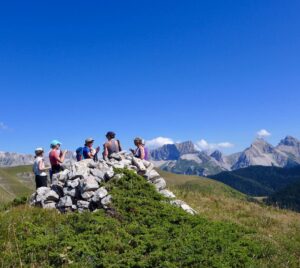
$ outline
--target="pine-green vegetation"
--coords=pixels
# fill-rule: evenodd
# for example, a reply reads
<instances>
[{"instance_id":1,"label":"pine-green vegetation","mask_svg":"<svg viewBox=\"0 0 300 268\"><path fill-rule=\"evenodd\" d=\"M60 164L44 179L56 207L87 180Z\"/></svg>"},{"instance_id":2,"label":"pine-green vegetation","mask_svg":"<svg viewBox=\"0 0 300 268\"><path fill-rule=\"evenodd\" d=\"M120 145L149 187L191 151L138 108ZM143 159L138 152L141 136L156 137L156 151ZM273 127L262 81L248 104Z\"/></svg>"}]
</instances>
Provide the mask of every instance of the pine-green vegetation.
<instances>
[{"instance_id":1,"label":"pine-green vegetation","mask_svg":"<svg viewBox=\"0 0 300 268\"><path fill-rule=\"evenodd\" d=\"M270 205L273 205L278 206L281 208L294 210L300 212L300 179L299 182L289 185L285 188L273 194L266 199L266 203Z\"/></svg>"},{"instance_id":2,"label":"pine-green vegetation","mask_svg":"<svg viewBox=\"0 0 300 268\"><path fill-rule=\"evenodd\" d=\"M120 181L111 181L106 185L111 191L114 200L110 211L107 215L102 211L80 214L74 213L62 215L57 212L28 207L20 197L12 204L4 206L0 214L0 267L141 267L300 267L300 214L265 206L257 202L250 202L247 196L221 183L210 179L160 172L167 181L170 189L181 199L185 201L198 211L200 215L192 216L179 209L172 206L149 184L141 177L129 171L118 171L126 174Z\"/></svg>"},{"instance_id":3,"label":"pine-green vegetation","mask_svg":"<svg viewBox=\"0 0 300 268\"><path fill-rule=\"evenodd\" d=\"M267 196L272 194L284 188L293 183L300 182L300 165L290 168L269 167L259 166L253 166L246 168L228 172L223 172L216 175L210 176L212 178L216 180L224 183L246 194L254 196Z\"/></svg>"}]
</instances>

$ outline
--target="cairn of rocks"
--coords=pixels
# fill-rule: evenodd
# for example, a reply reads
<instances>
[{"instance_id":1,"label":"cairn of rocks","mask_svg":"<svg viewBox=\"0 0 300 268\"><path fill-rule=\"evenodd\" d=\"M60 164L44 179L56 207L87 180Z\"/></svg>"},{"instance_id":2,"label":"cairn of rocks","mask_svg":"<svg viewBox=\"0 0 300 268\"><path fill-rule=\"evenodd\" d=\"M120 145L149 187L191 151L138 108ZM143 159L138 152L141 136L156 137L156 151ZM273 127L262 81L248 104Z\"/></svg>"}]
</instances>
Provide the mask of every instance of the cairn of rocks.
<instances>
[{"instance_id":1,"label":"cairn of rocks","mask_svg":"<svg viewBox=\"0 0 300 268\"><path fill-rule=\"evenodd\" d=\"M154 165L150 162L136 158L126 152L123 152L112 155L110 160L100 160L96 162L91 159L83 160L79 162L72 162L65 165L62 172L53 175L51 187L39 187L31 197L30 201L30 205L37 206L47 209L56 209L61 213L75 211L81 212L86 211L94 211L98 209L108 210L113 199L107 189L102 185L113 178L121 180L122 174L115 174L114 168L129 169L142 176L150 183L154 185L157 191L164 196L170 199L170 203L181 208L187 212L194 215L196 212L184 202L176 199L175 195L171 191L167 190L166 182L154 168Z\"/></svg>"}]
</instances>

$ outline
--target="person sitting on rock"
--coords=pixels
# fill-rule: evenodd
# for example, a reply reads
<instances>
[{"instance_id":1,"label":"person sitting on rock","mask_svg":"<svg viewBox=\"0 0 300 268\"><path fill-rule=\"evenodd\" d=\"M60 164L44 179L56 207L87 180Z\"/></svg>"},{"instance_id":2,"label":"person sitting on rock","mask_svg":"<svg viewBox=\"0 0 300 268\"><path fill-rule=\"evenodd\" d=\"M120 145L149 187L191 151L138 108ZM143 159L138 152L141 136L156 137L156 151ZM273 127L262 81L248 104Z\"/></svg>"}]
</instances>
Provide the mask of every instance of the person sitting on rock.
<instances>
[{"instance_id":1,"label":"person sitting on rock","mask_svg":"<svg viewBox=\"0 0 300 268\"><path fill-rule=\"evenodd\" d=\"M108 140L104 145L103 158L105 159L110 158L110 157L113 153L117 153L121 151L122 151L121 145L119 140L115 139L116 134L113 132L111 131L106 134L107 141Z\"/></svg>"},{"instance_id":2,"label":"person sitting on rock","mask_svg":"<svg viewBox=\"0 0 300 268\"><path fill-rule=\"evenodd\" d=\"M83 148L83 159L94 159L96 162L98 159L97 155L100 150L100 147L97 147L95 150L93 147L94 139L92 138L87 138L85 141L85 146Z\"/></svg>"},{"instance_id":3,"label":"person sitting on rock","mask_svg":"<svg viewBox=\"0 0 300 268\"><path fill-rule=\"evenodd\" d=\"M149 160L149 150L146 146L146 143L144 139L142 140L142 144L144 148L144 154L145 152L144 160L150 161Z\"/></svg>"},{"instance_id":4,"label":"person sitting on rock","mask_svg":"<svg viewBox=\"0 0 300 268\"><path fill-rule=\"evenodd\" d=\"M62 151L60 150L61 144L62 143L57 140L53 140L50 145L51 149L49 153L49 157L51 166L51 182L52 180L52 175L58 173L63 170L62 166L60 165L64 162L67 151L68 150Z\"/></svg>"},{"instance_id":5,"label":"person sitting on rock","mask_svg":"<svg viewBox=\"0 0 300 268\"><path fill-rule=\"evenodd\" d=\"M134 157L138 158L142 160L145 160L146 156L144 144L145 142L140 138L138 137L134 139L134 143L136 147L135 151L134 149L129 150L133 153Z\"/></svg>"},{"instance_id":6,"label":"person sitting on rock","mask_svg":"<svg viewBox=\"0 0 300 268\"><path fill-rule=\"evenodd\" d=\"M36 189L40 188L41 187L47 187L47 176L48 178L46 171L50 169L50 167L45 167L45 164L43 156L44 152L43 148L36 148L35 151L35 160L33 166L33 171L35 175Z\"/></svg>"}]
</instances>

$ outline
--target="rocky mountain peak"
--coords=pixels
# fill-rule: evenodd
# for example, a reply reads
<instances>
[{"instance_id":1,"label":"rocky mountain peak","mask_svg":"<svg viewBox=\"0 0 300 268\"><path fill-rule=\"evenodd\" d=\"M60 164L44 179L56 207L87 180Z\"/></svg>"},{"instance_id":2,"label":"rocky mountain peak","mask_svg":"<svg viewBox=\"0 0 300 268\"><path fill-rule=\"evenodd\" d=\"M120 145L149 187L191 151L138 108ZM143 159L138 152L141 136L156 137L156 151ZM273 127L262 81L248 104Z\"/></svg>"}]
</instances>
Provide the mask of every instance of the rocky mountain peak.
<instances>
[{"instance_id":1,"label":"rocky mountain peak","mask_svg":"<svg viewBox=\"0 0 300 268\"><path fill-rule=\"evenodd\" d=\"M274 149L274 147L265 140L260 138L256 139L252 144L251 143L250 150L257 150L263 153L272 153L272 152Z\"/></svg>"},{"instance_id":2,"label":"rocky mountain peak","mask_svg":"<svg viewBox=\"0 0 300 268\"><path fill-rule=\"evenodd\" d=\"M176 146L181 155L186 154L196 153L198 151L195 148L195 146L193 142L191 141L184 141L186 142L178 143L177 142Z\"/></svg>"},{"instance_id":3,"label":"rocky mountain peak","mask_svg":"<svg viewBox=\"0 0 300 268\"><path fill-rule=\"evenodd\" d=\"M210 156L213 158L218 161L223 161L223 155L221 151L217 150L213 152Z\"/></svg>"},{"instance_id":4,"label":"rocky mountain peak","mask_svg":"<svg viewBox=\"0 0 300 268\"><path fill-rule=\"evenodd\" d=\"M288 136L286 137L282 140L280 141L279 146L281 145L288 146L296 146L300 145L300 141L297 139L291 136Z\"/></svg>"}]
</instances>

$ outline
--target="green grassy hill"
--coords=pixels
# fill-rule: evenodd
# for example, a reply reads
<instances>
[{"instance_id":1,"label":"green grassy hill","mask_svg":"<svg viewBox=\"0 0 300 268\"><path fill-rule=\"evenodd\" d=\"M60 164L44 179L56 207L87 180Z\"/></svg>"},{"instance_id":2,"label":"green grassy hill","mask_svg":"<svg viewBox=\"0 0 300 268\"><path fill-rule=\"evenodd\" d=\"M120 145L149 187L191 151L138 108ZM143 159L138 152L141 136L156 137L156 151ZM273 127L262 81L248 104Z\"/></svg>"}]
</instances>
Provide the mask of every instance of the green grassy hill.
<instances>
[{"instance_id":1,"label":"green grassy hill","mask_svg":"<svg viewBox=\"0 0 300 268\"><path fill-rule=\"evenodd\" d=\"M17 197L28 195L33 191L35 186L31 172L32 166L19 166L21 167L0 168L0 203L10 201Z\"/></svg>"},{"instance_id":2,"label":"green grassy hill","mask_svg":"<svg viewBox=\"0 0 300 268\"><path fill-rule=\"evenodd\" d=\"M300 267L300 214L278 209L256 202L250 202L247 196L219 182L210 179L193 176L178 175L159 171L177 197L185 201L200 213L196 216L191 216L176 208L171 206L142 178L127 172L126 177L118 182L112 181L106 186L111 188L113 196L113 207L108 216L101 211L92 213L60 215L53 211L47 211L22 205L0 212L0 267L14 267L21 266L44 267L49 266L96 267Z\"/></svg>"},{"instance_id":3,"label":"green grassy hill","mask_svg":"<svg viewBox=\"0 0 300 268\"><path fill-rule=\"evenodd\" d=\"M276 247L278 255L268 262L268 266L272 267L300 267L300 214L291 211L279 209L254 200L224 184L214 180L196 176L186 176L173 174L161 171L159 171L166 179L171 190L180 198L188 203L207 219L220 222L228 222L237 224L239 226L247 228L255 228L260 237L267 240ZM287 262L292 259L296 262L294 264Z\"/></svg>"}]
</instances>

